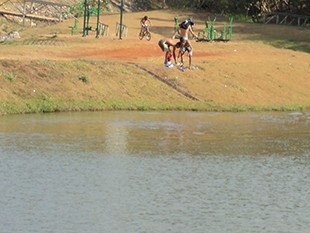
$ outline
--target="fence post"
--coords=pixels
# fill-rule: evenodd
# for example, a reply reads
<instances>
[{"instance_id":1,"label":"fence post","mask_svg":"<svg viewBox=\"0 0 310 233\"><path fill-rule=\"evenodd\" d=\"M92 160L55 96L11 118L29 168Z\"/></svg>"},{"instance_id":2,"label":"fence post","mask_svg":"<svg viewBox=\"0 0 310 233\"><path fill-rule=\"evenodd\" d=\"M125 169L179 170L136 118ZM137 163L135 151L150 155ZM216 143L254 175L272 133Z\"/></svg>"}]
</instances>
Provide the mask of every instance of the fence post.
<instances>
[{"instance_id":1,"label":"fence post","mask_svg":"<svg viewBox=\"0 0 310 233\"><path fill-rule=\"evenodd\" d=\"M119 31L120 29L119 35L119 39L122 39L122 31L123 23L122 25L123 13L123 8L124 2L125 1L121 0L121 4L120 9L121 7L120 12L120 24Z\"/></svg>"}]
</instances>

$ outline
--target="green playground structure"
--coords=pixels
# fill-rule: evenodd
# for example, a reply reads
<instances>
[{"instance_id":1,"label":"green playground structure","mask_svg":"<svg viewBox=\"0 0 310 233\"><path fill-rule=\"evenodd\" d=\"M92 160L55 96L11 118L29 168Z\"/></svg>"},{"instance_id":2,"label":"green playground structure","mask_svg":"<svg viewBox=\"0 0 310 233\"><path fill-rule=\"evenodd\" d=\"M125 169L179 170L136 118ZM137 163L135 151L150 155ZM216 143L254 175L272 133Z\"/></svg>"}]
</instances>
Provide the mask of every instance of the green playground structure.
<instances>
[{"instance_id":1,"label":"green playground structure","mask_svg":"<svg viewBox=\"0 0 310 233\"><path fill-rule=\"evenodd\" d=\"M99 36L99 23L100 25L99 18L101 12L100 9L100 0L98 0L98 4L97 8L91 7L89 1L90 0L84 0L84 4L83 5L84 9L84 13L83 30L83 37L87 36L89 31L93 30L89 23L90 19L90 15L97 15L97 21L95 30L96 32L96 38L100 37Z\"/></svg>"},{"instance_id":2,"label":"green playground structure","mask_svg":"<svg viewBox=\"0 0 310 233\"><path fill-rule=\"evenodd\" d=\"M98 4L97 8L95 7L91 7L89 1L90 0L85 0L81 2L76 4L69 8L68 13L68 15L72 15L74 18L74 24L68 27L71 29L71 35L73 35L76 30L77 30L79 21L79 19L83 14L83 37L88 36L88 32L92 30L92 26L90 26L90 15L97 15L97 21L95 30L96 32L96 37L98 38L100 33L103 29L103 23L99 22L99 17L101 13L100 6L100 0L98 0ZM103 34L101 35L105 34L107 33L101 33Z\"/></svg>"},{"instance_id":3,"label":"green playground structure","mask_svg":"<svg viewBox=\"0 0 310 233\"><path fill-rule=\"evenodd\" d=\"M177 15L174 19L175 21L175 31L177 32L179 30L179 26L178 17Z\"/></svg>"},{"instance_id":4,"label":"green playground structure","mask_svg":"<svg viewBox=\"0 0 310 233\"><path fill-rule=\"evenodd\" d=\"M174 35L176 39L179 39L180 38L179 31L179 22L178 17L177 15L174 19L175 23L175 34Z\"/></svg>"},{"instance_id":5,"label":"green playground structure","mask_svg":"<svg viewBox=\"0 0 310 233\"><path fill-rule=\"evenodd\" d=\"M223 30L221 31L216 30L214 26L215 20L216 22L216 18L215 16L212 22L209 16L205 23L206 25L205 29L201 32L198 33L198 41L211 41L209 42L216 41L225 41L223 42L231 41L232 39L233 25L232 27L233 17L229 17L229 22L228 31L226 22L224 23Z\"/></svg>"},{"instance_id":6,"label":"green playground structure","mask_svg":"<svg viewBox=\"0 0 310 233\"><path fill-rule=\"evenodd\" d=\"M96 38L99 38L99 35L104 36L108 36L109 34L109 25L105 24L104 23L100 21L100 15L102 12L100 9L100 4L101 0L97 0L97 7L92 7L90 4L90 0L83 0L82 2L78 3L68 9L68 15L70 15L74 17L74 24L68 27L71 29L71 35L73 35L76 30L77 30L79 21L79 19L83 14L83 35L81 36L85 37L89 35L89 31L93 31L93 27L90 24L90 15L96 15L97 17L96 28L95 27L96 34ZM122 39L122 35L127 37L128 30L127 26L123 24L122 15L123 17L124 0L121 0L120 11L120 23L116 23L116 36L119 36L119 39Z\"/></svg>"},{"instance_id":7,"label":"green playground structure","mask_svg":"<svg viewBox=\"0 0 310 233\"><path fill-rule=\"evenodd\" d=\"M83 3L81 2L82 3L78 3L74 5L68 9L68 16L73 16L74 18L74 24L71 26L68 27L71 29L71 35L73 35L76 30L77 30L78 26L79 19L83 12Z\"/></svg>"}]
</instances>

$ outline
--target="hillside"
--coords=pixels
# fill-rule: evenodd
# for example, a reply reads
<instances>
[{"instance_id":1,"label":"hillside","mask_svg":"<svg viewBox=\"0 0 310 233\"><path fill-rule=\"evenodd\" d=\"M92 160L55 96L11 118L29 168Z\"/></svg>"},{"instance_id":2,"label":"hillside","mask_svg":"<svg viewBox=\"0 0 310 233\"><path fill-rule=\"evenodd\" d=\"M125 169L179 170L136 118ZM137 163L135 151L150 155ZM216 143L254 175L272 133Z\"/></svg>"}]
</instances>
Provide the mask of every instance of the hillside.
<instances>
[{"instance_id":1,"label":"hillside","mask_svg":"<svg viewBox=\"0 0 310 233\"><path fill-rule=\"evenodd\" d=\"M285 26L252 24L235 21L233 25L233 40L229 42L215 42L209 43L192 41L194 49L193 64L198 69L181 71L175 67L170 69L163 66L164 54L157 45L159 39L172 36L174 28L174 17L178 15L180 19L193 16L196 23L195 31L198 32L204 29L208 13L174 12L167 10L146 12L124 13L123 22L128 28L128 36L120 40L116 35L115 25L120 19L119 14L105 14L99 19L110 26L109 35L96 39L94 30L86 37L82 37L82 18L79 19L79 29L72 35L69 27L75 23L73 19L40 28L29 28L19 31L21 38L0 43L0 114L13 113L119 109L142 110L190 110L213 111L244 111L297 110L310 111L310 29ZM152 20L152 41L139 40L137 36L139 31L139 19L147 14ZM227 19L218 17L214 27L220 31ZM90 19L92 27L96 28L96 17Z\"/></svg>"}]
</instances>

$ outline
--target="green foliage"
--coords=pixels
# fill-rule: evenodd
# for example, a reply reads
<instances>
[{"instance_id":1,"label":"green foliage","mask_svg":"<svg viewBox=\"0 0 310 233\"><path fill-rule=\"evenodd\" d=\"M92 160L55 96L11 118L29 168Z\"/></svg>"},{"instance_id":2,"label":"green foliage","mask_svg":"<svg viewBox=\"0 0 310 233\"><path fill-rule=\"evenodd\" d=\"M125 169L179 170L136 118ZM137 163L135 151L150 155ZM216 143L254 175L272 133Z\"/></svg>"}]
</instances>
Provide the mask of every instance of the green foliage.
<instances>
[{"instance_id":1,"label":"green foliage","mask_svg":"<svg viewBox=\"0 0 310 233\"><path fill-rule=\"evenodd\" d=\"M2 74L1 72L0 75L1 77L3 75L5 79L10 80L8 81L12 81L17 78L17 74L16 76L13 72L9 72Z\"/></svg>"},{"instance_id":2,"label":"green foliage","mask_svg":"<svg viewBox=\"0 0 310 233\"><path fill-rule=\"evenodd\" d=\"M177 9L188 8L192 7L195 3L195 1L183 0L166 0L166 6L167 4L170 8Z\"/></svg>"},{"instance_id":3,"label":"green foliage","mask_svg":"<svg viewBox=\"0 0 310 233\"><path fill-rule=\"evenodd\" d=\"M81 80L83 83L88 84L89 82L89 78L87 76L84 75L78 79Z\"/></svg>"},{"instance_id":4,"label":"green foliage","mask_svg":"<svg viewBox=\"0 0 310 233\"><path fill-rule=\"evenodd\" d=\"M187 8L206 10L210 12L225 14L246 14L251 10L251 6L255 6L260 13L267 12L284 12L305 15L309 15L310 9L310 1L300 0L289 1L277 0L261 0L257 1L253 0L166 0L165 2L168 7L176 9Z\"/></svg>"},{"instance_id":5,"label":"green foliage","mask_svg":"<svg viewBox=\"0 0 310 233\"><path fill-rule=\"evenodd\" d=\"M134 10L149 10L161 8L163 3L163 0L133 0L132 2Z\"/></svg>"}]
</instances>

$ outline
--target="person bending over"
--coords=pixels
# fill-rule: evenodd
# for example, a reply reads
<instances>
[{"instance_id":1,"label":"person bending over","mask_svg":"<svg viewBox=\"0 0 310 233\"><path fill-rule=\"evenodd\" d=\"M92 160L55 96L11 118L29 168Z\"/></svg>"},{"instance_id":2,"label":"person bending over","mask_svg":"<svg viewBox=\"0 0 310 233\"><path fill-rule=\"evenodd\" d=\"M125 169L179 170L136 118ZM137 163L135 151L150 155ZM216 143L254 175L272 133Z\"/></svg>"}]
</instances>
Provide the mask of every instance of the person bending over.
<instances>
[{"instance_id":1,"label":"person bending over","mask_svg":"<svg viewBox=\"0 0 310 233\"><path fill-rule=\"evenodd\" d=\"M171 57L173 57L175 64L177 64L176 55L176 49L179 48L180 48L181 44L180 42L176 43L173 40L169 39L163 39L159 40L158 44L162 51L165 52L165 57L164 62L165 66L169 67L169 68L173 67L173 64L171 62Z\"/></svg>"}]
</instances>

